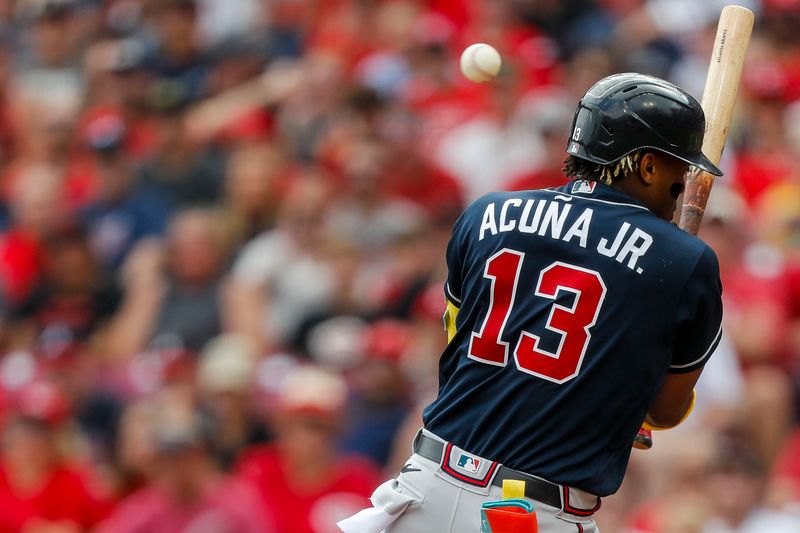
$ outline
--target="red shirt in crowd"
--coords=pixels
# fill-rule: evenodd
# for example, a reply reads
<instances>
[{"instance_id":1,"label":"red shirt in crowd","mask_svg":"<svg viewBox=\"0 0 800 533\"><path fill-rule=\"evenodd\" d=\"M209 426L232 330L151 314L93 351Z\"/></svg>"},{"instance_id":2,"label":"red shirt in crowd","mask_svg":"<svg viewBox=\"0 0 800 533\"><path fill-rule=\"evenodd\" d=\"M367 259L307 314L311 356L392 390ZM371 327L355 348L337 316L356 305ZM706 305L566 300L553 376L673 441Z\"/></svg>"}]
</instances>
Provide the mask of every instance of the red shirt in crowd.
<instances>
[{"instance_id":1,"label":"red shirt in crowd","mask_svg":"<svg viewBox=\"0 0 800 533\"><path fill-rule=\"evenodd\" d=\"M17 304L29 295L39 277L41 269L42 256L41 245L35 237L18 230L11 230L0 238L0 287L3 297L13 304Z\"/></svg>"},{"instance_id":2,"label":"red shirt in crowd","mask_svg":"<svg viewBox=\"0 0 800 533\"><path fill-rule=\"evenodd\" d=\"M446 172L431 165L425 165L421 161L417 164L413 164L404 169L400 168L390 169L387 173L385 180L387 191L390 195L415 203L424 209L434 218L443 215L458 215L464 206L462 187L455 178Z\"/></svg>"},{"instance_id":3,"label":"red shirt in crowd","mask_svg":"<svg viewBox=\"0 0 800 533\"><path fill-rule=\"evenodd\" d=\"M122 501L111 517L100 526L99 533L184 533L193 532L270 533L290 530L276 530L265 513L257 494L248 484L236 479L227 478L215 485L198 501L193 503L182 503L175 500L159 488L154 486L144 488Z\"/></svg>"},{"instance_id":4,"label":"red shirt in crowd","mask_svg":"<svg viewBox=\"0 0 800 533\"><path fill-rule=\"evenodd\" d=\"M40 487L25 494L11 486L5 467L0 466L0 533L19 533L27 523L38 520L56 522L65 521L77 524L84 528L92 527L101 519L107 510L107 506L89 490L85 476L79 472L67 467L58 467L51 472L49 477Z\"/></svg>"},{"instance_id":5,"label":"red shirt in crowd","mask_svg":"<svg viewBox=\"0 0 800 533\"><path fill-rule=\"evenodd\" d=\"M762 193L773 184L787 180L793 175L794 161L785 153L776 151L770 155L745 153L739 155L735 162L735 184L737 189L751 206L755 204Z\"/></svg>"},{"instance_id":6,"label":"red shirt in crowd","mask_svg":"<svg viewBox=\"0 0 800 533\"><path fill-rule=\"evenodd\" d=\"M773 477L784 481L790 483L788 489L793 492L788 497L795 500L800 499L800 429L797 429L788 435L775 461L772 472Z\"/></svg>"},{"instance_id":7,"label":"red shirt in crowd","mask_svg":"<svg viewBox=\"0 0 800 533\"><path fill-rule=\"evenodd\" d=\"M520 177L510 182L510 184L505 188L509 191L520 191L556 187L566 184L568 180L561 171L560 169L543 169Z\"/></svg>"},{"instance_id":8,"label":"red shirt in crowd","mask_svg":"<svg viewBox=\"0 0 800 533\"><path fill-rule=\"evenodd\" d=\"M244 478L254 483L259 490L267 509L274 517L278 531L297 533L332 533L340 531L334 523L372 505L368 498L381 481L379 472L368 462L354 458L343 458L337 461L326 482L322 480L318 486L307 490L301 490L291 484L278 449L273 446L267 445L254 448L244 453L237 469Z\"/></svg>"}]
</instances>

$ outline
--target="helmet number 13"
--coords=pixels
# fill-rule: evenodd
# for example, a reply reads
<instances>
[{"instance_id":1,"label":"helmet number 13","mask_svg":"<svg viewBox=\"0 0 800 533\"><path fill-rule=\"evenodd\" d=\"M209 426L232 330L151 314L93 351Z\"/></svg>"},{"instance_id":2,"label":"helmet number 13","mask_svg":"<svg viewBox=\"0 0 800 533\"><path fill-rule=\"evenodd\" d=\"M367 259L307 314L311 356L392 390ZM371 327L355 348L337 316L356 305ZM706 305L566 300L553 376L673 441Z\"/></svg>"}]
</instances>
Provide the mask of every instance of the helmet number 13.
<instances>
[{"instance_id":1,"label":"helmet number 13","mask_svg":"<svg viewBox=\"0 0 800 533\"><path fill-rule=\"evenodd\" d=\"M560 384L578 376L591 336L590 330L595 324L606 294L606 286L598 272L581 267L560 262L554 262L540 272L534 296L552 300L545 328L562 336L555 352L550 352L539 346L540 337L528 331L521 330L513 349L513 356L518 370ZM527 294L520 295L518 284L525 253L505 248L488 258L483 275L491 282L489 308L480 330L471 334L468 357L479 362L504 367L508 362L510 343L502 340L505 328L516 299L532 297ZM554 302L562 291L573 292L575 296L571 308Z\"/></svg>"}]
</instances>

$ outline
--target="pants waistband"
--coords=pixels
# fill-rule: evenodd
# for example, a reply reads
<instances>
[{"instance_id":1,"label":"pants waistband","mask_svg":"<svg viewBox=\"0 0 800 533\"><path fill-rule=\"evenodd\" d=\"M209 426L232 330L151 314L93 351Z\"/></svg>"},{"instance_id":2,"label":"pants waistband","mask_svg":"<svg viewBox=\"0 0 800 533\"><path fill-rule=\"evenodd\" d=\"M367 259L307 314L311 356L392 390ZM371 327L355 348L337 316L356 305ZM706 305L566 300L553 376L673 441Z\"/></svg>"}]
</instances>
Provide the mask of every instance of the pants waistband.
<instances>
[{"instance_id":1,"label":"pants waistband","mask_svg":"<svg viewBox=\"0 0 800 533\"><path fill-rule=\"evenodd\" d=\"M497 471L491 480L493 485L502 487L504 479L525 481L525 497L565 511L576 516L589 516L598 510L601 504L601 498L594 496L596 504L593 508L587 509L574 507L570 502L570 492L575 490L563 485L557 484L535 476L500 465L498 465ZM426 430L421 430L417 435L413 444L413 451L423 457L438 463L443 466L443 470L447 472L443 464L443 459L449 455L450 443L428 435ZM464 480L459 476L454 476L458 479Z\"/></svg>"}]
</instances>

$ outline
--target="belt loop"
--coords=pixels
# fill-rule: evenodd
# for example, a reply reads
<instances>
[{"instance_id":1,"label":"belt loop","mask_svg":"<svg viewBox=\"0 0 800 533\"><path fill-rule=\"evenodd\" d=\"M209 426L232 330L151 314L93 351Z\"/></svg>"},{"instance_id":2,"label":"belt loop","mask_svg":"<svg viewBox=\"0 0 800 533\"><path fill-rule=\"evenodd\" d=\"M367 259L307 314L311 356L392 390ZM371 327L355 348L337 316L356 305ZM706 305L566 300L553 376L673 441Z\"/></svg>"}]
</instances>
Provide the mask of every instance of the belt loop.
<instances>
[{"instance_id":1,"label":"belt loop","mask_svg":"<svg viewBox=\"0 0 800 533\"><path fill-rule=\"evenodd\" d=\"M412 441L411 447L411 451L412 455L416 452L419 441L423 433L423 427L420 427L417 431Z\"/></svg>"}]
</instances>

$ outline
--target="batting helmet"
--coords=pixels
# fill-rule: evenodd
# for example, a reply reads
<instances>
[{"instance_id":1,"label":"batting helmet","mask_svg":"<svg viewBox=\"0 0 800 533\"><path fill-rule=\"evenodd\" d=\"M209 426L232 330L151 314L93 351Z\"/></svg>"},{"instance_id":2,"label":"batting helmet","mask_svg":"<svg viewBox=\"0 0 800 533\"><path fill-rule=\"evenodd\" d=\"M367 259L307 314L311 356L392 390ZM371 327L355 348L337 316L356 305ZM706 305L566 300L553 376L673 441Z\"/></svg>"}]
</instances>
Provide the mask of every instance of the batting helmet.
<instances>
[{"instance_id":1,"label":"batting helmet","mask_svg":"<svg viewBox=\"0 0 800 533\"><path fill-rule=\"evenodd\" d=\"M609 164L636 150L648 148L662 151L712 174L722 176L722 171L709 160L701 151L705 127L704 112L698 101L677 86L655 77L634 73L624 73L606 77L597 82L581 99L572 124L572 132L566 151L573 156L599 164Z\"/></svg>"}]
</instances>

